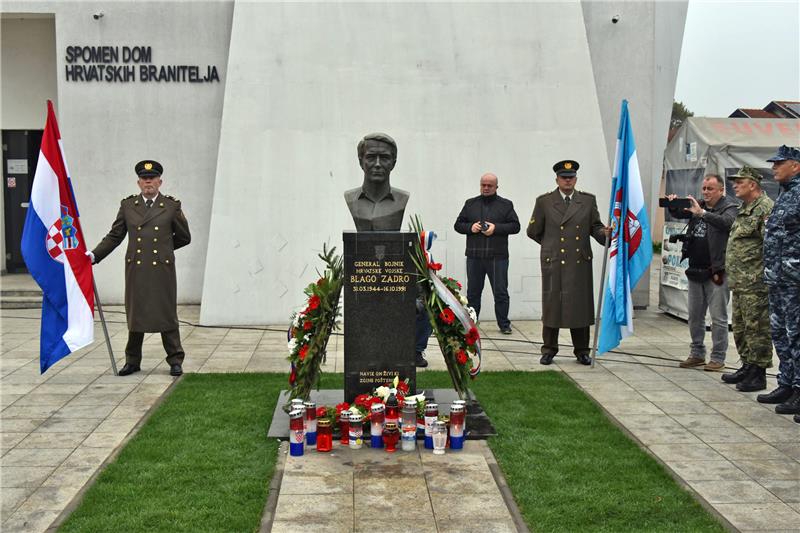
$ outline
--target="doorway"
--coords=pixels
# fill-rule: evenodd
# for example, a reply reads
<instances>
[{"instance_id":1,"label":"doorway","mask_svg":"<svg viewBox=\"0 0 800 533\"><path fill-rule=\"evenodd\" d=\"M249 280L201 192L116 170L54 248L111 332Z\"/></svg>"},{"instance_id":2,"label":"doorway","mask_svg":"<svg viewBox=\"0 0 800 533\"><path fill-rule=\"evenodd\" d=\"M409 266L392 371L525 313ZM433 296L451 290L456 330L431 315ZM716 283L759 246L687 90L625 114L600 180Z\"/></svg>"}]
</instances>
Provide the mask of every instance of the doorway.
<instances>
[{"instance_id":1,"label":"doorway","mask_svg":"<svg viewBox=\"0 0 800 533\"><path fill-rule=\"evenodd\" d=\"M4 220L6 252L6 272L11 273L27 272L21 250L21 240L26 216L29 205L32 186L39 154L43 130L2 130L4 202Z\"/></svg>"}]
</instances>

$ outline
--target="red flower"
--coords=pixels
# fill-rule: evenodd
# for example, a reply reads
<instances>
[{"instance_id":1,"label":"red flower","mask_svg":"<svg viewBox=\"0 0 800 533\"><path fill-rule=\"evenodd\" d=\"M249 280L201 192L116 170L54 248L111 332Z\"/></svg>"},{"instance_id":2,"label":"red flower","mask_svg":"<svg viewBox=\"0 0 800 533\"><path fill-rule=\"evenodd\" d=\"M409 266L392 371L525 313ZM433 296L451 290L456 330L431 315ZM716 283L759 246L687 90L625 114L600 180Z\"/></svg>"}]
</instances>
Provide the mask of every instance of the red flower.
<instances>
[{"instance_id":1,"label":"red flower","mask_svg":"<svg viewBox=\"0 0 800 533\"><path fill-rule=\"evenodd\" d=\"M409 386L406 382L402 381L404 382L399 382L397 386L397 391L403 394L404 395L408 393L409 391Z\"/></svg>"},{"instance_id":2,"label":"red flower","mask_svg":"<svg viewBox=\"0 0 800 533\"><path fill-rule=\"evenodd\" d=\"M335 406L337 418L338 418L342 411L347 410L350 408L350 404L346 402L341 402L343 403L340 403Z\"/></svg>"},{"instance_id":3,"label":"red flower","mask_svg":"<svg viewBox=\"0 0 800 533\"><path fill-rule=\"evenodd\" d=\"M327 408L323 406L319 406L321 407L317 407L316 414L316 418L322 418L327 417Z\"/></svg>"},{"instance_id":4,"label":"red flower","mask_svg":"<svg viewBox=\"0 0 800 533\"><path fill-rule=\"evenodd\" d=\"M441 270L442 266L442 264L441 263L429 262L428 264L428 268L432 270L437 271Z\"/></svg>"},{"instance_id":5,"label":"red flower","mask_svg":"<svg viewBox=\"0 0 800 533\"><path fill-rule=\"evenodd\" d=\"M289 384L293 386L296 381L297 376L296 374L296 370L293 366L289 377Z\"/></svg>"},{"instance_id":6,"label":"red flower","mask_svg":"<svg viewBox=\"0 0 800 533\"><path fill-rule=\"evenodd\" d=\"M463 350L459 350L456 355L456 359L458 363L462 365L466 364L466 363L468 359L467 355Z\"/></svg>"},{"instance_id":7,"label":"red flower","mask_svg":"<svg viewBox=\"0 0 800 533\"><path fill-rule=\"evenodd\" d=\"M309 298L308 303L308 309L313 310L317 309L319 307L320 303L320 299L317 295L313 295Z\"/></svg>"},{"instance_id":8,"label":"red flower","mask_svg":"<svg viewBox=\"0 0 800 533\"><path fill-rule=\"evenodd\" d=\"M467 345L473 345L477 342L479 338L479 334L477 329L473 325L467 333L465 338Z\"/></svg>"},{"instance_id":9,"label":"red flower","mask_svg":"<svg viewBox=\"0 0 800 533\"><path fill-rule=\"evenodd\" d=\"M368 403L368 409L371 409L372 405L377 404L383 404L383 400L379 397L378 396L374 396L372 397L371 397Z\"/></svg>"},{"instance_id":10,"label":"red flower","mask_svg":"<svg viewBox=\"0 0 800 533\"><path fill-rule=\"evenodd\" d=\"M439 315L439 318L445 323L449 325L452 324L455 319L455 316L452 310L448 307L443 310Z\"/></svg>"},{"instance_id":11,"label":"red flower","mask_svg":"<svg viewBox=\"0 0 800 533\"><path fill-rule=\"evenodd\" d=\"M309 347L308 345L303 345L300 349L298 354L301 361L303 361L308 353Z\"/></svg>"},{"instance_id":12,"label":"red flower","mask_svg":"<svg viewBox=\"0 0 800 533\"><path fill-rule=\"evenodd\" d=\"M313 327L313 323L310 321L305 321L303 324L303 330L306 332L310 331Z\"/></svg>"},{"instance_id":13,"label":"red flower","mask_svg":"<svg viewBox=\"0 0 800 533\"><path fill-rule=\"evenodd\" d=\"M369 405L370 396L367 394L362 394L356 396L354 400L355 405L369 410Z\"/></svg>"}]
</instances>

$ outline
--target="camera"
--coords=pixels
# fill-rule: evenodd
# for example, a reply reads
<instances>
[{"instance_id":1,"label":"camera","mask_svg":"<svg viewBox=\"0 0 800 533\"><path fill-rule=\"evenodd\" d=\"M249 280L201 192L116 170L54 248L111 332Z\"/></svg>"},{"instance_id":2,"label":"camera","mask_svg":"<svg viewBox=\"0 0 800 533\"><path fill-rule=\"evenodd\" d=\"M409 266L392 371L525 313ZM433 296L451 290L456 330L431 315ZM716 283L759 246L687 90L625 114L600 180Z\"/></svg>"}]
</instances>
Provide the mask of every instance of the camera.
<instances>
[{"instance_id":1,"label":"camera","mask_svg":"<svg viewBox=\"0 0 800 533\"><path fill-rule=\"evenodd\" d=\"M103 11L100 11L93 14L93 18L94 20L98 20L102 18L104 15Z\"/></svg>"},{"instance_id":2,"label":"camera","mask_svg":"<svg viewBox=\"0 0 800 533\"><path fill-rule=\"evenodd\" d=\"M483 221L481 223L481 231L487 231L489 228L489 226L487 222Z\"/></svg>"},{"instance_id":3,"label":"camera","mask_svg":"<svg viewBox=\"0 0 800 533\"><path fill-rule=\"evenodd\" d=\"M611 19L611 21L613 24L617 24L618 23L620 19L620 15L614 15Z\"/></svg>"},{"instance_id":4,"label":"camera","mask_svg":"<svg viewBox=\"0 0 800 533\"><path fill-rule=\"evenodd\" d=\"M675 235L670 235L668 238L668 243L686 242L688 238L686 234L673 234Z\"/></svg>"},{"instance_id":5,"label":"camera","mask_svg":"<svg viewBox=\"0 0 800 533\"><path fill-rule=\"evenodd\" d=\"M665 197L659 199L659 207L675 210L689 209L692 206L690 198L676 198L672 200Z\"/></svg>"}]
</instances>

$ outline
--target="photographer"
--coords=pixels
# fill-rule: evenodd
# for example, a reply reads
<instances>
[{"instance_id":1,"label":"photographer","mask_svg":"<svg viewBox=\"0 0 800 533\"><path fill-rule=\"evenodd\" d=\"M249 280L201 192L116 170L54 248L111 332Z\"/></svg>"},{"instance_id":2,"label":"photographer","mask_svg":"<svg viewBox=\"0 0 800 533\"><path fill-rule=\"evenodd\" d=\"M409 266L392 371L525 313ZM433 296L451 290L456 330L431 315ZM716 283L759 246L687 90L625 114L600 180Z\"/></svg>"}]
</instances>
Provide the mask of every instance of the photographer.
<instances>
[{"instance_id":1,"label":"photographer","mask_svg":"<svg viewBox=\"0 0 800 533\"><path fill-rule=\"evenodd\" d=\"M688 282L688 320L691 340L689 357L678 366L685 368L704 366L704 370L711 371L723 369L728 345L728 322L727 309L729 296L725 271L725 256L728 236L738 210L737 204L725 196L724 182L719 175L711 174L705 176L702 185L703 200L699 202L689 195L690 208L668 208L674 218L684 219L689 218L682 251L682 259L688 258L689 267L686 271ZM704 343L705 333L705 318L707 310L710 311L712 322L712 347L709 363L705 362L706 348ZM667 195L670 201L676 200L676 195Z\"/></svg>"},{"instance_id":2,"label":"photographer","mask_svg":"<svg viewBox=\"0 0 800 533\"><path fill-rule=\"evenodd\" d=\"M487 172L480 179L480 195L467 200L455 222L454 228L458 233L467 235L465 252L467 264L467 295L469 303L479 317L481 306L481 296L484 286L485 278L488 276L494 297L496 320L501 333L512 334L511 324L508 318L509 307L508 278L509 257L508 252L508 236L520 232L520 224L512 202L497 195L498 179L496 175Z\"/></svg>"}]
</instances>

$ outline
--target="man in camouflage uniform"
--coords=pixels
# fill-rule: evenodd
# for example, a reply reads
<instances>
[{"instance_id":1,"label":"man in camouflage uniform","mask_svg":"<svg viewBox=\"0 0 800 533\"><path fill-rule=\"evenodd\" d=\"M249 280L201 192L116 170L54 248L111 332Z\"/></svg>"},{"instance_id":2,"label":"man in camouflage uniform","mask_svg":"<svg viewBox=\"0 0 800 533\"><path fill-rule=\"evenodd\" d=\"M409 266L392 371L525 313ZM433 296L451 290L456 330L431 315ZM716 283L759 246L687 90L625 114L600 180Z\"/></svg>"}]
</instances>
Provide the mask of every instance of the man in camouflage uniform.
<instances>
[{"instance_id":1,"label":"man in camouflage uniform","mask_svg":"<svg viewBox=\"0 0 800 533\"><path fill-rule=\"evenodd\" d=\"M768 394L759 395L757 399L762 403L776 404L775 411L780 414L795 414L794 420L800 424L800 352L800 150L785 146L780 147L775 155L766 161L772 162L774 178L780 185L781 192L767 221L764 242L764 277L769 289L770 323L773 342L780 361L777 389Z\"/></svg>"},{"instance_id":2,"label":"man in camouflage uniform","mask_svg":"<svg viewBox=\"0 0 800 533\"><path fill-rule=\"evenodd\" d=\"M773 207L773 202L761 189L762 176L752 168L745 165L740 171L728 178L734 180L734 193L743 203L732 226L727 245L726 259L728 286L732 289L733 333L737 349L743 366L734 373L723 374L722 381L736 385L737 389L744 392L760 391L766 389L766 368L772 366L772 345L770 334L768 291L763 279L763 239L766 220Z\"/></svg>"}]
</instances>

